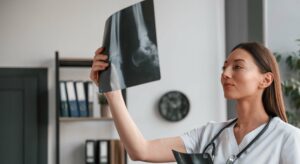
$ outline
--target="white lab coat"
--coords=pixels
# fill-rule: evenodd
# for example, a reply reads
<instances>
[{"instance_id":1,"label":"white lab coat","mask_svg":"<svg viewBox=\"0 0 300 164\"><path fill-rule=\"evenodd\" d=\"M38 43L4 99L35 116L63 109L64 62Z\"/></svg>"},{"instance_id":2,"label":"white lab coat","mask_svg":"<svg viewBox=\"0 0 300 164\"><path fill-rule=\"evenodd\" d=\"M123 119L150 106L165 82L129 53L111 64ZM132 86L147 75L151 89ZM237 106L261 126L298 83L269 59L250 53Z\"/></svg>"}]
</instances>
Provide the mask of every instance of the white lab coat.
<instances>
[{"instance_id":1,"label":"white lab coat","mask_svg":"<svg viewBox=\"0 0 300 164\"><path fill-rule=\"evenodd\" d=\"M268 128L260 138L245 152L238 158L234 164L300 164L300 129L297 128L283 121L278 117L274 117L271 121ZM237 155L248 144L263 128L265 124L262 125L245 135L243 139L239 145L237 143L234 135L233 128L235 124L225 129L221 134L215 141L216 147L216 154L214 160L214 164L225 164L229 157L233 155ZM205 147L218 132L221 129L228 124L232 120L228 120L230 121L220 123L212 122L207 123L206 125L183 134L181 137L186 148L187 153L202 153Z\"/></svg>"}]
</instances>

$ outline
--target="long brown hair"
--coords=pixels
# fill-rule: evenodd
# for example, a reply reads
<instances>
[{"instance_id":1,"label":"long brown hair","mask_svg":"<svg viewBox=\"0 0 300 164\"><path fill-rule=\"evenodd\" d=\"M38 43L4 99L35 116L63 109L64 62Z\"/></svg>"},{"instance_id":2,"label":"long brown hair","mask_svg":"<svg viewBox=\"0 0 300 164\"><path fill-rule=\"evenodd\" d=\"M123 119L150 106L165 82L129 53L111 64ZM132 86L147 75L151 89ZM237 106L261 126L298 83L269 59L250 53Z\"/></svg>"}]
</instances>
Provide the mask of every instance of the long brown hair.
<instances>
[{"instance_id":1,"label":"long brown hair","mask_svg":"<svg viewBox=\"0 0 300 164\"><path fill-rule=\"evenodd\" d=\"M274 117L275 116L279 116L283 121L288 122L287 117L286 115L284 102L282 92L280 74L277 62L272 52L263 45L255 42L250 42L248 43L242 43L233 48L232 51L239 48L244 50L251 54L260 70L263 73L271 72L273 75L273 81L271 85L264 90L262 97L264 108L267 114Z\"/></svg>"}]
</instances>

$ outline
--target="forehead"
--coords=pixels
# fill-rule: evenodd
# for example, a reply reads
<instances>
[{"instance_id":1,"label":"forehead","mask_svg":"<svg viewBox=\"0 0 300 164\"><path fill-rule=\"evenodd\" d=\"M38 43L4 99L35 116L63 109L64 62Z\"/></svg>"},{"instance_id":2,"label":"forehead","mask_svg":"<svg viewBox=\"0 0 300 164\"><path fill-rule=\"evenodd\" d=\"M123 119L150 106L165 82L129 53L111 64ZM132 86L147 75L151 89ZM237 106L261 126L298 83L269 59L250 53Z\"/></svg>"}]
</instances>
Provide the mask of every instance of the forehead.
<instances>
[{"instance_id":1,"label":"forehead","mask_svg":"<svg viewBox=\"0 0 300 164\"><path fill-rule=\"evenodd\" d=\"M239 48L235 50L230 53L230 54L225 61L224 64L235 62L240 62L251 63L255 63L255 62L253 58L250 53L242 49L239 49Z\"/></svg>"}]
</instances>

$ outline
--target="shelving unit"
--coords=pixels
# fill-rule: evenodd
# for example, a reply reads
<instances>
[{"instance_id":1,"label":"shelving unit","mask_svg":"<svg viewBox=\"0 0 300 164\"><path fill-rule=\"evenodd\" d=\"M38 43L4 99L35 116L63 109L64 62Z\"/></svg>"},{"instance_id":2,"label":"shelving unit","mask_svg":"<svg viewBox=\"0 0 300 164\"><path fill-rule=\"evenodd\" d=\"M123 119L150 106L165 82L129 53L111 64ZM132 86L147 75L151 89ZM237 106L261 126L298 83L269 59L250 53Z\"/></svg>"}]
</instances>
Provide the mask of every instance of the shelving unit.
<instances>
[{"instance_id":1,"label":"shelving unit","mask_svg":"<svg viewBox=\"0 0 300 164\"><path fill-rule=\"evenodd\" d=\"M60 117L60 94L59 83L61 79L61 69L68 68L71 70L74 68L74 70L78 68L90 68L92 65L92 59L80 58L60 58L59 56L59 52L55 51L55 68L56 100L56 164L58 164L63 163L60 161L61 155L61 138L60 129L63 123L64 124L76 124L76 125L80 124L93 123L95 122L101 124L106 124L110 122L113 124L113 119L111 118L99 117L101 118L91 117ZM126 104L126 90L122 90L123 97ZM125 163L127 163L126 153L125 151ZM82 75L88 77L89 75L90 74L86 75ZM83 139L82 143L86 142ZM86 154L82 154L83 157ZM98 130L102 130L100 129L95 129ZM93 127L90 128L94 128L94 125ZM107 127L110 128L112 127ZM85 138L88 139L90 138Z\"/></svg>"}]
</instances>

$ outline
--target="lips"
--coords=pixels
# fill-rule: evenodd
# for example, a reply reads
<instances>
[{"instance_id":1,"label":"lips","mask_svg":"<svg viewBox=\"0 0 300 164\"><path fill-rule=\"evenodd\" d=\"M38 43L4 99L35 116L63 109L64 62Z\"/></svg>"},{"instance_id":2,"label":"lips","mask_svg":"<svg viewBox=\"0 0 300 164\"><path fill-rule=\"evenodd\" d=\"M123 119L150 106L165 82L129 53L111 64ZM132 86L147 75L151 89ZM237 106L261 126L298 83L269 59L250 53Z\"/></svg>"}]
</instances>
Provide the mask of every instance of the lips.
<instances>
[{"instance_id":1,"label":"lips","mask_svg":"<svg viewBox=\"0 0 300 164\"><path fill-rule=\"evenodd\" d=\"M236 86L232 83L229 83L227 82L222 85L225 87L229 87Z\"/></svg>"}]
</instances>

